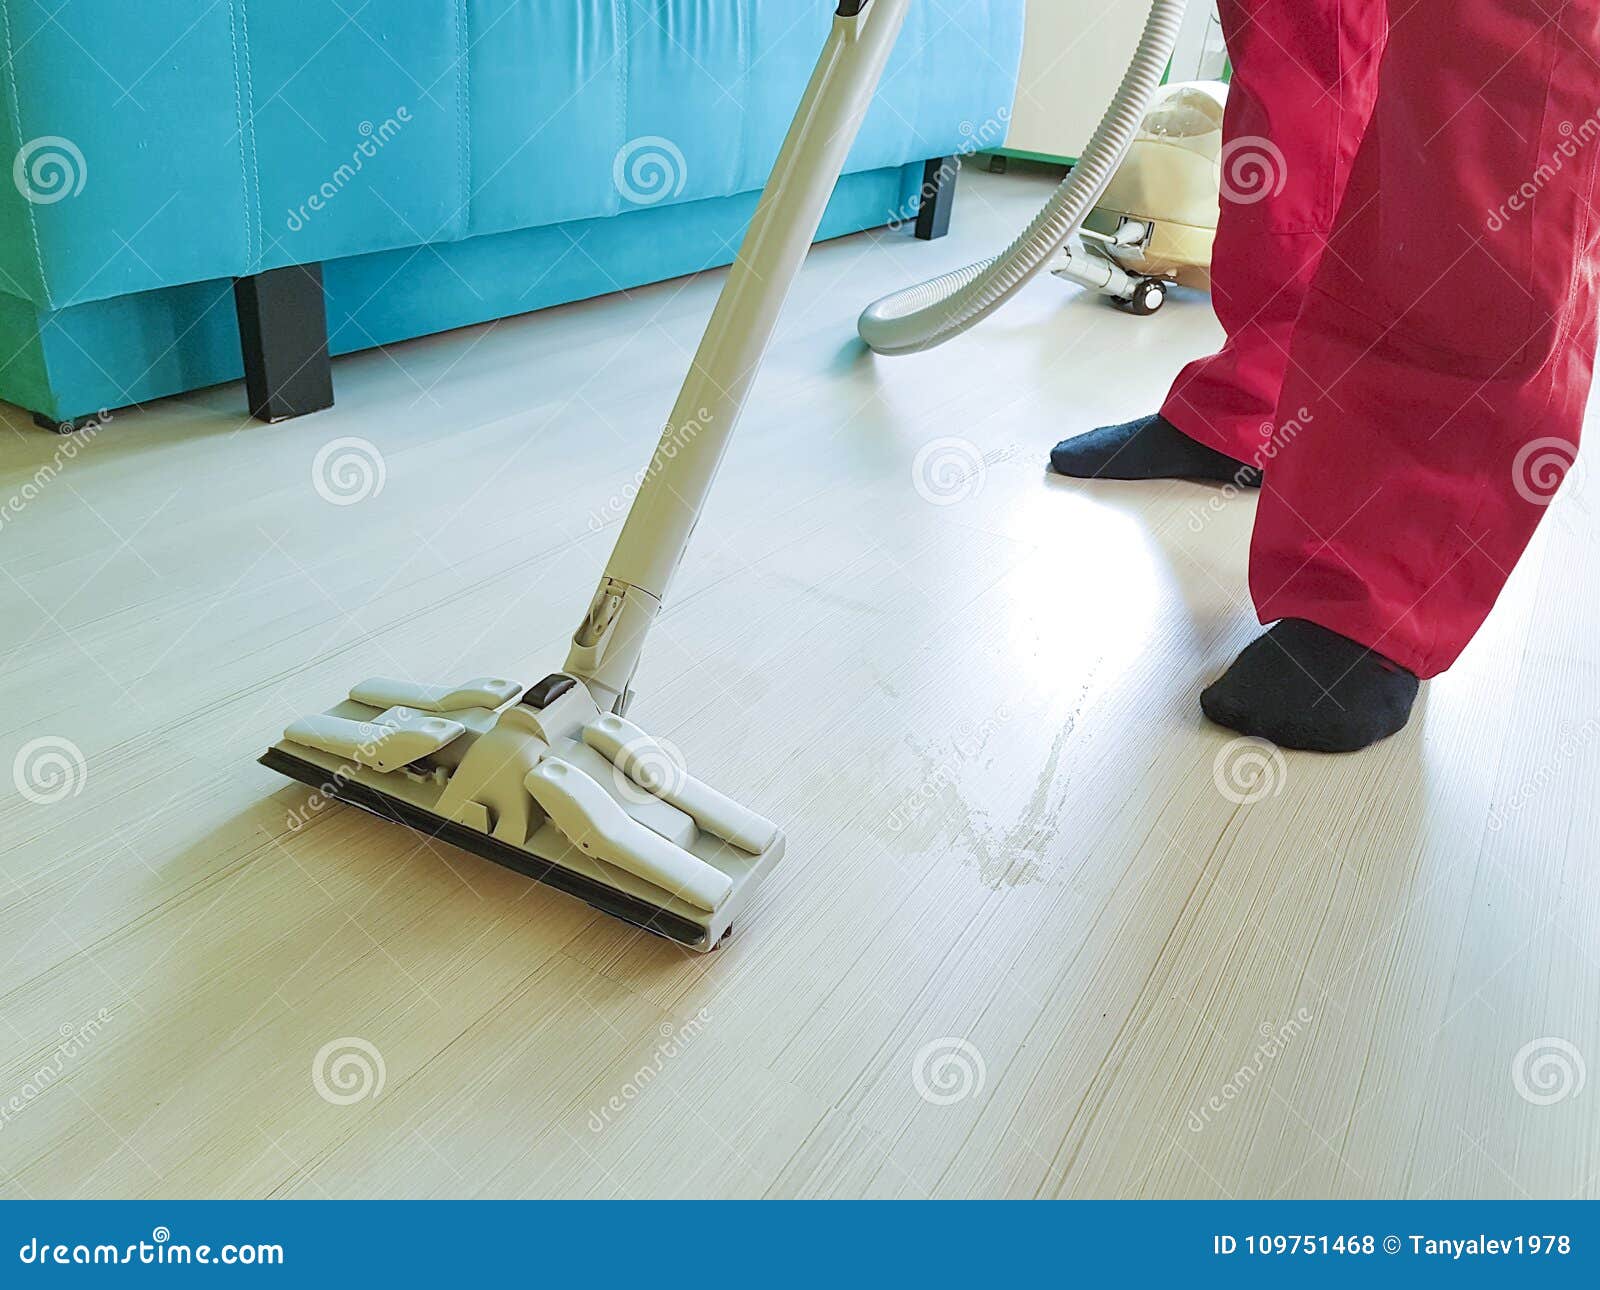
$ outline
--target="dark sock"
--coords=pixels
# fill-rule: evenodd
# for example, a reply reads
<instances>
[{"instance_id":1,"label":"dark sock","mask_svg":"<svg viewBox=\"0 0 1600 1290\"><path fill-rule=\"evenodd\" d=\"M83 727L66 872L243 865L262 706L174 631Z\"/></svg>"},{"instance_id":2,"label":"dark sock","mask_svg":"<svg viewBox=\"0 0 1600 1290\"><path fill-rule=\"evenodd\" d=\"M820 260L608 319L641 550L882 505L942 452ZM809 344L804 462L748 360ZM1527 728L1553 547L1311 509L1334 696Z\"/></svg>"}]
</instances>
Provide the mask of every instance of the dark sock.
<instances>
[{"instance_id":1,"label":"dark sock","mask_svg":"<svg viewBox=\"0 0 1600 1290\"><path fill-rule=\"evenodd\" d=\"M1350 639L1305 620L1285 619L1247 646L1223 676L1201 693L1201 707L1210 720L1246 735L1260 737L1287 748L1327 752L1357 751L1397 732L1406 725L1421 683L1413 673Z\"/></svg>"},{"instance_id":2,"label":"dark sock","mask_svg":"<svg viewBox=\"0 0 1600 1290\"><path fill-rule=\"evenodd\" d=\"M1261 471L1190 438L1158 413L1130 422L1096 429L1059 443L1050 454L1052 470L1071 477L1134 480L1183 478L1235 484L1253 489L1261 486Z\"/></svg>"}]
</instances>

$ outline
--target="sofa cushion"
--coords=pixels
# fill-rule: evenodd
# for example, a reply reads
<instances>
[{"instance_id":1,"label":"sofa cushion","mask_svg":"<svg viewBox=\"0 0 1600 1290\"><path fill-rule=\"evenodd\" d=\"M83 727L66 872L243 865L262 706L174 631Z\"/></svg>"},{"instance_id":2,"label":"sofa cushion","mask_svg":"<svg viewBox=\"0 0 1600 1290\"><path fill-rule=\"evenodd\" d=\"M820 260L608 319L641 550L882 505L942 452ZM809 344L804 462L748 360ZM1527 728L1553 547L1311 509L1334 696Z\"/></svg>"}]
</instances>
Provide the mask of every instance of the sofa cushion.
<instances>
[{"instance_id":1,"label":"sofa cushion","mask_svg":"<svg viewBox=\"0 0 1600 1290\"><path fill-rule=\"evenodd\" d=\"M0 288L48 309L164 286L620 213L631 208L735 194L761 186L832 19L827 0L217 0L205 7L167 0L0 0L5 84L0 87L0 135L35 163L57 139L72 179L67 195L0 189ZM960 149L1009 108L1020 54L1023 0L918 0L848 169L861 172Z\"/></svg>"}]
</instances>

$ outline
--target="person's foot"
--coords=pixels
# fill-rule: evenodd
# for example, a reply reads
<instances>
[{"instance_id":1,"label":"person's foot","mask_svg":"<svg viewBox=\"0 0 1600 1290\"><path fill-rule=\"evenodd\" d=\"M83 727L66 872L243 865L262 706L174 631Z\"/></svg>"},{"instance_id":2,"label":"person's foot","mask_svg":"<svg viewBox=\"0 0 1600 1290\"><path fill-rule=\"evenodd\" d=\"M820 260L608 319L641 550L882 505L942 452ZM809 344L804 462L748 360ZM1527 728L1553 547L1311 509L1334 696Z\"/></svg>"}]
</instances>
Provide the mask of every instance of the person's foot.
<instances>
[{"instance_id":1,"label":"person's foot","mask_svg":"<svg viewBox=\"0 0 1600 1290\"><path fill-rule=\"evenodd\" d=\"M1211 721L1249 736L1262 738L1286 748L1327 752L1357 751L1397 732L1406 725L1421 683L1415 674L1356 642L1306 620L1284 619L1245 648L1228 670L1201 694L1201 708Z\"/></svg>"},{"instance_id":2,"label":"person's foot","mask_svg":"<svg viewBox=\"0 0 1600 1290\"><path fill-rule=\"evenodd\" d=\"M1259 488L1263 472L1190 438L1158 413L1130 422L1097 429L1060 442L1051 452L1050 465L1055 472L1071 477L1134 480L1181 478L1233 484L1243 487Z\"/></svg>"}]
</instances>

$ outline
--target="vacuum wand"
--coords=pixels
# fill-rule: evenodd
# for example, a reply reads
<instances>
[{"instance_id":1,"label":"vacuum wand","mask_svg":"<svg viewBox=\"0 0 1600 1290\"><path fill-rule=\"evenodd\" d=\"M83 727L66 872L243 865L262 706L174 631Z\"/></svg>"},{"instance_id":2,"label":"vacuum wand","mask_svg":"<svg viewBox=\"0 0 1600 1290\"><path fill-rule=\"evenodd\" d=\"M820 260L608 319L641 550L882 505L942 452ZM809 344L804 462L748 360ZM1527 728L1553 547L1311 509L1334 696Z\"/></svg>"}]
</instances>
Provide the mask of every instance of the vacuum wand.
<instances>
[{"instance_id":1,"label":"vacuum wand","mask_svg":"<svg viewBox=\"0 0 1600 1290\"><path fill-rule=\"evenodd\" d=\"M646 635L691 536L773 333L783 305L809 250L904 21L911 0L841 0L830 35L798 109L675 406L655 450L591 604L575 636L565 669L621 713Z\"/></svg>"}]
</instances>

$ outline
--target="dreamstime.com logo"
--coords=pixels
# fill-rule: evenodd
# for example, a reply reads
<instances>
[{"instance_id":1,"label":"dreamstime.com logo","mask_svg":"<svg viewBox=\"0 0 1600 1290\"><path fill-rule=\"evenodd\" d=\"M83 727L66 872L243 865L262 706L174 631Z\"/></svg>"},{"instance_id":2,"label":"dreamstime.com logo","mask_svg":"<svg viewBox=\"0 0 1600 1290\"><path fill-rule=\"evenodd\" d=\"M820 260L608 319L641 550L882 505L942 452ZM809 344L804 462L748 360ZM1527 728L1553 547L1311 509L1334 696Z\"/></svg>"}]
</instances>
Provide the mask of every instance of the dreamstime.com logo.
<instances>
[{"instance_id":1,"label":"dreamstime.com logo","mask_svg":"<svg viewBox=\"0 0 1600 1290\"><path fill-rule=\"evenodd\" d=\"M15 156L12 171L13 182L19 193L29 202L38 205L53 204L82 193L87 183L87 165L83 153L71 140L58 136L42 136L26 142Z\"/></svg>"},{"instance_id":2,"label":"dreamstime.com logo","mask_svg":"<svg viewBox=\"0 0 1600 1290\"><path fill-rule=\"evenodd\" d=\"M971 761L980 755L992 736L1011 720L1013 714L1009 708L1001 706L993 716L976 726L964 722L953 744L953 755L942 759L914 788L899 799L887 817L887 825L890 831L897 834L908 828L921 812L957 781L960 766Z\"/></svg>"},{"instance_id":3,"label":"dreamstime.com logo","mask_svg":"<svg viewBox=\"0 0 1600 1290\"><path fill-rule=\"evenodd\" d=\"M1244 136L1229 141L1222 147L1218 161L1220 190L1223 198L1236 204L1249 205L1280 195L1288 182L1288 166L1284 154L1272 141L1260 136Z\"/></svg>"},{"instance_id":4,"label":"dreamstime.com logo","mask_svg":"<svg viewBox=\"0 0 1600 1290\"><path fill-rule=\"evenodd\" d=\"M34 739L24 745L14 757L12 770L14 786L21 796L35 805L51 805L81 794L86 786L88 775L87 761L80 748L71 740L61 736L50 735Z\"/></svg>"},{"instance_id":5,"label":"dreamstime.com logo","mask_svg":"<svg viewBox=\"0 0 1600 1290\"><path fill-rule=\"evenodd\" d=\"M1287 764L1283 753L1274 745L1263 739L1252 737L1240 737L1231 740L1218 751L1213 763L1213 777L1216 788L1225 799L1237 805L1251 805L1283 792L1287 775Z\"/></svg>"},{"instance_id":6,"label":"dreamstime.com logo","mask_svg":"<svg viewBox=\"0 0 1600 1290\"><path fill-rule=\"evenodd\" d=\"M1251 481L1252 472L1265 472L1271 463L1316 419L1311 410L1302 404L1293 415L1278 422L1263 422L1258 429L1260 444L1251 452L1248 464L1242 464L1231 480L1191 511L1188 524L1191 531L1198 534L1204 530L1209 519L1225 511L1229 503L1247 489L1252 491L1260 485L1259 475Z\"/></svg>"},{"instance_id":7,"label":"dreamstime.com logo","mask_svg":"<svg viewBox=\"0 0 1600 1290\"><path fill-rule=\"evenodd\" d=\"M1564 482L1571 476L1570 489L1576 489L1577 446L1569 440L1552 436L1547 436L1530 441L1518 451L1513 464L1513 485L1519 496L1528 503L1539 506L1549 506Z\"/></svg>"},{"instance_id":8,"label":"dreamstime.com logo","mask_svg":"<svg viewBox=\"0 0 1600 1290\"><path fill-rule=\"evenodd\" d=\"M286 1259L282 1244L226 1243L218 1246L172 1242L169 1227L159 1225L152 1229L149 1239L128 1245L76 1242L71 1244L35 1237L19 1248L18 1257L22 1264L48 1266L118 1266L141 1265L173 1266L194 1265L282 1265Z\"/></svg>"},{"instance_id":9,"label":"dreamstime.com logo","mask_svg":"<svg viewBox=\"0 0 1600 1290\"><path fill-rule=\"evenodd\" d=\"M1575 730L1567 732L1558 740L1554 754L1543 762L1506 795L1505 800L1492 806L1488 819L1488 827L1491 832L1499 832L1540 793L1547 790L1557 779L1562 769L1600 736L1600 718L1591 717Z\"/></svg>"},{"instance_id":10,"label":"dreamstime.com logo","mask_svg":"<svg viewBox=\"0 0 1600 1290\"><path fill-rule=\"evenodd\" d=\"M1513 216L1532 209L1536 199L1548 184L1600 136L1600 111L1585 118L1575 126L1569 121L1562 121L1557 127L1562 139L1524 181L1485 217L1485 227L1493 234L1505 228Z\"/></svg>"},{"instance_id":11,"label":"dreamstime.com logo","mask_svg":"<svg viewBox=\"0 0 1600 1290\"><path fill-rule=\"evenodd\" d=\"M331 504L339 506L355 505L381 494L387 479L386 462L378 447L369 440L358 437L341 437L324 445L316 454L311 467L312 484L318 495Z\"/></svg>"},{"instance_id":12,"label":"dreamstime.com logo","mask_svg":"<svg viewBox=\"0 0 1600 1290\"><path fill-rule=\"evenodd\" d=\"M601 1106L591 1111L587 1124L591 1133L600 1133L633 1102L662 1074L667 1064L681 1054L703 1031L712 1018L704 1008L680 1026L668 1021L660 1024L661 1040L648 1060Z\"/></svg>"},{"instance_id":13,"label":"dreamstime.com logo","mask_svg":"<svg viewBox=\"0 0 1600 1290\"><path fill-rule=\"evenodd\" d=\"M936 506L952 506L976 498L984 488L990 467L1009 458L1015 450L1007 448L985 454L975 443L962 437L946 436L929 441L915 455L912 465L914 491L925 501Z\"/></svg>"},{"instance_id":14,"label":"dreamstime.com logo","mask_svg":"<svg viewBox=\"0 0 1600 1290\"><path fill-rule=\"evenodd\" d=\"M1550 1106L1578 1096L1585 1088L1587 1073L1584 1057L1575 1045L1563 1038L1548 1036L1529 1041L1513 1057L1511 1067L1513 1084L1518 1094L1526 1101L1535 1106Z\"/></svg>"},{"instance_id":15,"label":"dreamstime.com logo","mask_svg":"<svg viewBox=\"0 0 1600 1290\"><path fill-rule=\"evenodd\" d=\"M964 139L955 154L943 159L934 177L926 179L914 197L891 214L886 226L891 231L897 231L918 217L924 203L932 200L945 185L958 176L966 159L979 152L1002 143L1008 131L1012 115L1010 108L1001 108L997 114L978 125L968 120L961 123L959 129Z\"/></svg>"},{"instance_id":16,"label":"dreamstime.com logo","mask_svg":"<svg viewBox=\"0 0 1600 1290\"><path fill-rule=\"evenodd\" d=\"M297 833L303 828L318 814L329 806L339 804L339 791L355 777L358 768L345 764L337 768L328 779L312 790L302 804L288 812L285 825L291 833Z\"/></svg>"},{"instance_id":17,"label":"dreamstime.com logo","mask_svg":"<svg viewBox=\"0 0 1600 1290\"><path fill-rule=\"evenodd\" d=\"M911 1073L913 1086L923 1101L938 1107L950 1106L981 1094L987 1081L986 1063L978 1047L964 1037L946 1036L931 1041L921 1047L913 1057Z\"/></svg>"},{"instance_id":18,"label":"dreamstime.com logo","mask_svg":"<svg viewBox=\"0 0 1600 1290\"><path fill-rule=\"evenodd\" d=\"M61 1040L52 1054L29 1072L25 1081L0 1104L0 1129L4 1129L50 1087L61 1079L70 1065L93 1045L113 1015L107 1008L100 1008L94 1017L81 1024L63 1023L59 1029Z\"/></svg>"},{"instance_id":19,"label":"dreamstime.com logo","mask_svg":"<svg viewBox=\"0 0 1600 1290\"><path fill-rule=\"evenodd\" d=\"M613 181L618 192L632 204L648 206L679 196L684 190L688 176L688 167L683 153L672 140L659 136L642 136L628 141L616 154L613 164Z\"/></svg>"},{"instance_id":20,"label":"dreamstime.com logo","mask_svg":"<svg viewBox=\"0 0 1600 1290\"><path fill-rule=\"evenodd\" d=\"M626 800L641 805L665 798L669 800L681 791L689 778L686 762L681 750L669 741L647 737L624 744L612 769L612 775L618 794Z\"/></svg>"},{"instance_id":21,"label":"dreamstime.com logo","mask_svg":"<svg viewBox=\"0 0 1600 1290\"><path fill-rule=\"evenodd\" d=\"M91 443L102 428L112 420L112 414L103 410L84 421L72 433L61 436L50 460L38 466L28 478L0 503L0 530L17 519L66 469L71 462Z\"/></svg>"},{"instance_id":22,"label":"dreamstime.com logo","mask_svg":"<svg viewBox=\"0 0 1600 1290\"><path fill-rule=\"evenodd\" d=\"M408 107L401 104L394 114L376 126L370 121L363 121L358 128L360 140L350 153L350 160L339 165L298 207L287 211L284 225L292 234L301 231L316 215L324 210L364 169L367 161L374 159L401 131L413 118Z\"/></svg>"},{"instance_id":23,"label":"dreamstime.com logo","mask_svg":"<svg viewBox=\"0 0 1600 1290\"><path fill-rule=\"evenodd\" d=\"M302 804L289 812L286 817L286 826L291 833L297 833L326 807L338 804L341 790L356 778L360 769L360 759L372 757L381 739L392 731L390 727L375 721L359 723L362 740L357 746L357 764L343 763L330 774L329 778L313 789Z\"/></svg>"},{"instance_id":24,"label":"dreamstime.com logo","mask_svg":"<svg viewBox=\"0 0 1600 1290\"><path fill-rule=\"evenodd\" d=\"M589 532L598 532L610 522L625 513L647 480L658 474L710 424L712 413L708 408L699 408L695 417L679 425L668 423L664 428L648 465L636 474L627 486L590 514L588 524Z\"/></svg>"},{"instance_id":25,"label":"dreamstime.com logo","mask_svg":"<svg viewBox=\"0 0 1600 1290\"><path fill-rule=\"evenodd\" d=\"M381 1094L386 1082L386 1067L382 1054L375 1045L360 1037L346 1036L329 1041L319 1049L312 1062L311 1075L313 1086L324 1101L337 1106L347 1106L367 1099L376 1100Z\"/></svg>"},{"instance_id":26,"label":"dreamstime.com logo","mask_svg":"<svg viewBox=\"0 0 1600 1290\"><path fill-rule=\"evenodd\" d=\"M1275 1027L1269 1022L1263 1022L1259 1028L1262 1040L1247 1061L1231 1073L1220 1089L1188 1117L1187 1126L1192 1133L1200 1133L1213 1118L1242 1096L1267 1067L1280 1056L1291 1040L1298 1037L1314 1020L1314 1015L1302 1006L1288 1022Z\"/></svg>"}]
</instances>

